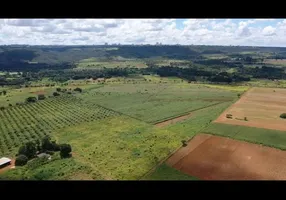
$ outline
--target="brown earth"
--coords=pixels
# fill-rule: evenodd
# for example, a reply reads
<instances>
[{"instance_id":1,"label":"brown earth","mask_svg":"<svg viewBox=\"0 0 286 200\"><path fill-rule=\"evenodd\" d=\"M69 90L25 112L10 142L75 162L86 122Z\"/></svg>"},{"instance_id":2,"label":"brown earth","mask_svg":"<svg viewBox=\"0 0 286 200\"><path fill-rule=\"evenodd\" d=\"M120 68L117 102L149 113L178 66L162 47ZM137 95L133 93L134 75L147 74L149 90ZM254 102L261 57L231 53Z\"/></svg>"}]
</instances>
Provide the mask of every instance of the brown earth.
<instances>
[{"instance_id":1,"label":"brown earth","mask_svg":"<svg viewBox=\"0 0 286 200\"><path fill-rule=\"evenodd\" d=\"M207 135L208 134L199 134L190 141L186 147L183 147L168 159L167 164L185 173L199 178L203 180L286 180L286 151L279 150L277 149L235 140L223 137Z\"/></svg>"},{"instance_id":2,"label":"brown earth","mask_svg":"<svg viewBox=\"0 0 286 200\"><path fill-rule=\"evenodd\" d=\"M244 94L239 100L223 112L214 122L229 124L246 126L277 130L286 131L286 119L281 119L280 116L282 113L286 113L286 89L276 88L252 88ZM226 114L232 114L233 119L226 118ZM234 119L236 118L240 119L244 119L246 116L248 121Z\"/></svg>"},{"instance_id":3,"label":"brown earth","mask_svg":"<svg viewBox=\"0 0 286 200\"><path fill-rule=\"evenodd\" d=\"M36 95L42 94L46 94L46 92L44 91L35 91L37 92L31 92L34 94L38 94Z\"/></svg>"},{"instance_id":4,"label":"brown earth","mask_svg":"<svg viewBox=\"0 0 286 200\"><path fill-rule=\"evenodd\" d=\"M9 165L5 167L0 169L0 173L2 173L7 170L10 169L10 168L15 166L15 159L11 159L11 165Z\"/></svg>"}]
</instances>

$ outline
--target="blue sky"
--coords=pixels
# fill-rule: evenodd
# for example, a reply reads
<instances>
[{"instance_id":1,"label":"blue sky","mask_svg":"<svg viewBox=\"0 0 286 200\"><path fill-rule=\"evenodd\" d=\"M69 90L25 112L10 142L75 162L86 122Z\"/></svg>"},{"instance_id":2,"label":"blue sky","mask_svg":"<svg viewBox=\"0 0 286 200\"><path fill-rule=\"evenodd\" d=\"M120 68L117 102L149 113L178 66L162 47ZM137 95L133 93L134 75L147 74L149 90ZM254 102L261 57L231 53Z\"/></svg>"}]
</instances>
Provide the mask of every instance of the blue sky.
<instances>
[{"instance_id":1,"label":"blue sky","mask_svg":"<svg viewBox=\"0 0 286 200\"><path fill-rule=\"evenodd\" d=\"M163 44L180 44L187 45L191 44L202 45L230 45L253 46L281 46L286 47L286 19L0 19L0 44L28 44L32 45L36 44L81 45L102 44L106 43L135 44L155 44L159 42Z\"/></svg>"}]
</instances>

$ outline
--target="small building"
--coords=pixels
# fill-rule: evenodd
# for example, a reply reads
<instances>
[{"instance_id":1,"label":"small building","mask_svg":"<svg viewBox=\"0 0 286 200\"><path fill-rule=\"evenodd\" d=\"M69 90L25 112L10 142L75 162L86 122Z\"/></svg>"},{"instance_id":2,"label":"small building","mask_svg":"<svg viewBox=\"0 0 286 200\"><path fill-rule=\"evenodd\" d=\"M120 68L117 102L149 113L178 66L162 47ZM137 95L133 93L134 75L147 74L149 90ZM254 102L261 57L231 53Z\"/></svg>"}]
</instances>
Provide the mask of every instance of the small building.
<instances>
[{"instance_id":1,"label":"small building","mask_svg":"<svg viewBox=\"0 0 286 200\"><path fill-rule=\"evenodd\" d=\"M3 168L7 166L11 165L11 159L4 157L3 156L0 160L0 168Z\"/></svg>"}]
</instances>

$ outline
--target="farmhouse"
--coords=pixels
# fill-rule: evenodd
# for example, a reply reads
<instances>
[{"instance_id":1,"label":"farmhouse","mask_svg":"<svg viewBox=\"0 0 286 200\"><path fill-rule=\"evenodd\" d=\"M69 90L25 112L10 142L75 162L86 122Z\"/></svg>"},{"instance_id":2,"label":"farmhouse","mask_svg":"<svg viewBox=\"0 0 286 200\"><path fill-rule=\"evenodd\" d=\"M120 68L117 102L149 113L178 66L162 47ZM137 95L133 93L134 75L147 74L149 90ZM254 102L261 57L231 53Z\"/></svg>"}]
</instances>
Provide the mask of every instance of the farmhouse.
<instances>
[{"instance_id":1,"label":"farmhouse","mask_svg":"<svg viewBox=\"0 0 286 200\"><path fill-rule=\"evenodd\" d=\"M10 165L11 163L11 159L4 157L3 156L0 160L0 168L3 168Z\"/></svg>"}]
</instances>

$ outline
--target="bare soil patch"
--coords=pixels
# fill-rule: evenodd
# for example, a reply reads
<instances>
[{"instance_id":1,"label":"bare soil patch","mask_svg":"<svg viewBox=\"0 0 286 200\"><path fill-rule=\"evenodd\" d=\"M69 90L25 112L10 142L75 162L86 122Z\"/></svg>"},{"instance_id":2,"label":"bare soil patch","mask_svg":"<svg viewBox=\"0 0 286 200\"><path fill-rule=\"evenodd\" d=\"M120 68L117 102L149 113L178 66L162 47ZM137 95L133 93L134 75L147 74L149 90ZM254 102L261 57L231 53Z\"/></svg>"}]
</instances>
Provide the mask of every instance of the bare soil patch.
<instances>
[{"instance_id":1,"label":"bare soil patch","mask_svg":"<svg viewBox=\"0 0 286 200\"><path fill-rule=\"evenodd\" d=\"M286 112L286 89L276 88L252 88L244 94L239 100L230 107L223 112L214 122L229 124L246 126L277 130L286 131L286 120L280 118L280 114ZM234 117L231 119L226 117L227 114L230 114ZM240 119L244 119L245 116L248 121L234 119L236 118Z\"/></svg>"},{"instance_id":2,"label":"bare soil patch","mask_svg":"<svg viewBox=\"0 0 286 200\"><path fill-rule=\"evenodd\" d=\"M34 94L38 94L36 95L42 94L46 94L46 92L44 91L35 91L37 92L31 92Z\"/></svg>"},{"instance_id":3,"label":"bare soil patch","mask_svg":"<svg viewBox=\"0 0 286 200\"><path fill-rule=\"evenodd\" d=\"M255 144L235 140L228 138L203 134L199 134L192 139L188 144L187 147L183 147L168 159L167 164L185 173L199 178L205 180L286 180L286 151L276 149Z\"/></svg>"}]
</instances>

